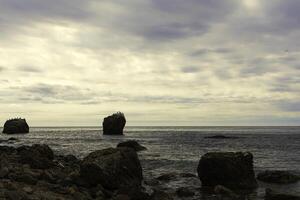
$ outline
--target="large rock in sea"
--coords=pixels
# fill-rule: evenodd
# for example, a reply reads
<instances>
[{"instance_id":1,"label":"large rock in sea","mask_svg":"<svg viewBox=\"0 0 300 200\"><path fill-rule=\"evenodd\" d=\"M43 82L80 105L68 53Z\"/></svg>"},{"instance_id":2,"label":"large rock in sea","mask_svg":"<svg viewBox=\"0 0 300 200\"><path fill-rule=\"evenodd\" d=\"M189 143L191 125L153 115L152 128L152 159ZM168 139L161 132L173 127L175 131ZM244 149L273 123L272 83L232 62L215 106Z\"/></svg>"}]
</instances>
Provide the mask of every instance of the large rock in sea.
<instances>
[{"instance_id":1,"label":"large rock in sea","mask_svg":"<svg viewBox=\"0 0 300 200\"><path fill-rule=\"evenodd\" d=\"M13 119L11 119L6 121L4 125L3 132L3 133L10 134L27 133L29 133L29 127L25 119L17 118Z\"/></svg>"},{"instance_id":2,"label":"large rock in sea","mask_svg":"<svg viewBox=\"0 0 300 200\"><path fill-rule=\"evenodd\" d=\"M142 172L142 168L136 152L131 148L107 148L109 149L99 150L91 153L86 157L83 160L80 167L80 175L88 184L92 186L100 184L105 188L113 190L123 188L136 188L141 186L141 182L143 178Z\"/></svg>"},{"instance_id":3,"label":"large rock in sea","mask_svg":"<svg viewBox=\"0 0 300 200\"><path fill-rule=\"evenodd\" d=\"M103 125L103 134L108 135L123 135L123 130L125 126L126 122L126 120L124 114L120 112L118 112L104 118L102 125Z\"/></svg>"},{"instance_id":4,"label":"large rock in sea","mask_svg":"<svg viewBox=\"0 0 300 200\"><path fill-rule=\"evenodd\" d=\"M248 152L213 152L203 155L200 160L197 171L198 171L198 175L202 183L202 186L208 186L213 187L217 185L223 185L231 189L253 189L257 187L257 184L253 168L253 155Z\"/></svg>"},{"instance_id":5,"label":"large rock in sea","mask_svg":"<svg viewBox=\"0 0 300 200\"><path fill-rule=\"evenodd\" d=\"M261 172L257 175L257 179L264 182L282 184L286 184L298 182L300 179L300 177L296 175L291 172L287 171L273 170L266 170L268 171Z\"/></svg>"}]
</instances>

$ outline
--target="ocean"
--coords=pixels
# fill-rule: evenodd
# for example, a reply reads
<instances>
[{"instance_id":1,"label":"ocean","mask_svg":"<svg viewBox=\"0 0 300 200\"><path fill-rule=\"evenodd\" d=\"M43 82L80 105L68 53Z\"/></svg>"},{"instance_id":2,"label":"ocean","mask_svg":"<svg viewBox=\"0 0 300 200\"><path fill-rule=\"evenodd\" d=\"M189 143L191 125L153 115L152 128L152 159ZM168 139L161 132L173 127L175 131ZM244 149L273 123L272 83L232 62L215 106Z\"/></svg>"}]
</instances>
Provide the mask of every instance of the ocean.
<instances>
[{"instance_id":1,"label":"ocean","mask_svg":"<svg viewBox=\"0 0 300 200\"><path fill-rule=\"evenodd\" d=\"M80 158L85 156L92 151L110 147L115 147L119 142L127 140L136 140L148 149L139 153L139 157L142 164L145 177L156 177L164 173L177 172L184 172L196 174L197 165L201 156L208 152L221 151L250 151L254 156L254 164L256 173L265 170L290 170L300 174L300 127L125 127L124 136L103 136L101 127L35 127L30 129L30 133L23 135L12 135L20 140L15 145L29 145L37 143L44 143L49 145L57 154L73 154ZM279 190L287 190L295 193L300 194L300 183L283 186L260 183L260 187L254 195L253 199L261 199L263 194L264 187L273 187ZM210 139L205 136L221 135L238 137L235 139ZM2 140L13 136L11 135L5 135L1 134ZM184 183L177 182L169 187L174 187ZM184 184L190 184L185 182Z\"/></svg>"}]
</instances>

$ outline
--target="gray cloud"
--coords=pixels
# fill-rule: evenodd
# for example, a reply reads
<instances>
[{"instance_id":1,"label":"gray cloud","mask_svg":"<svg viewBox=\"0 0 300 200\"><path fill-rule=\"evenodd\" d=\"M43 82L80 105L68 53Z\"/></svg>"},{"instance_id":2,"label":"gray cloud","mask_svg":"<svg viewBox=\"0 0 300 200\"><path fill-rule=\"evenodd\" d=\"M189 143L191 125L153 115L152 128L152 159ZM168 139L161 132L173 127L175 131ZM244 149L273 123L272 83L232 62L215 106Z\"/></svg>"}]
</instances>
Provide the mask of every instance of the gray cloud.
<instances>
[{"instance_id":1,"label":"gray cloud","mask_svg":"<svg viewBox=\"0 0 300 200\"><path fill-rule=\"evenodd\" d=\"M44 71L39 67L26 65L21 65L23 66L20 66L15 70L20 71L32 73L40 73Z\"/></svg>"},{"instance_id":2,"label":"gray cloud","mask_svg":"<svg viewBox=\"0 0 300 200\"><path fill-rule=\"evenodd\" d=\"M184 66L186 67L182 67L181 70L182 72L187 73L196 73L200 71L200 69L198 67L194 66Z\"/></svg>"}]
</instances>

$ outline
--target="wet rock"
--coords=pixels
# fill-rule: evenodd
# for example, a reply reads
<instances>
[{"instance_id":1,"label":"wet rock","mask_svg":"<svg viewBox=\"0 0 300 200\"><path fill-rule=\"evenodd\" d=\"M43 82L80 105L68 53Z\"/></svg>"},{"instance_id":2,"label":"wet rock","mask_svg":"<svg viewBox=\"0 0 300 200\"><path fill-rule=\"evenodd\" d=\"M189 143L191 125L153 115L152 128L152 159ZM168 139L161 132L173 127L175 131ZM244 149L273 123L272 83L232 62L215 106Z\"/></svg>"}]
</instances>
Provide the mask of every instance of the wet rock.
<instances>
[{"instance_id":1,"label":"wet rock","mask_svg":"<svg viewBox=\"0 0 300 200\"><path fill-rule=\"evenodd\" d=\"M231 189L253 189L257 187L257 183L255 177L253 169L253 155L248 152L213 152L212 153L208 153L201 157L197 169L198 175L201 181L203 186L209 186L213 187L217 185L223 185Z\"/></svg>"},{"instance_id":2,"label":"wet rock","mask_svg":"<svg viewBox=\"0 0 300 200\"><path fill-rule=\"evenodd\" d=\"M195 195L195 192L191 189L187 187L180 187L182 188L178 188L176 191L176 194L180 197L190 197Z\"/></svg>"},{"instance_id":3,"label":"wet rock","mask_svg":"<svg viewBox=\"0 0 300 200\"><path fill-rule=\"evenodd\" d=\"M106 135L123 135L123 130L125 126L126 122L126 120L124 114L120 112L117 112L110 116L104 118L102 125L103 127L103 134Z\"/></svg>"},{"instance_id":4,"label":"wet rock","mask_svg":"<svg viewBox=\"0 0 300 200\"><path fill-rule=\"evenodd\" d=\"M262 172L257 174L257 179L264 182L272 183L285 184L294 183L298 181L299 181L300 177L296 175L291 172L287 171L278 171L280 170L274 171L276 170L272 171L267 170L267 171Z\"/></svg>"},{"instance_id":5,"label":"wet rock","mask_svg":"<svg viewBox=\"0 0 300 200\"><path fill-rule=\"evenodd\" d=\"M32 145L31 147L27 146L23 146L18 148L17 150L19 155L20 155L20 162L23 164L29 164L31 168L42 169L47 169L53 166L53 161L54 155L52 150L46 145L41 145L35 144L37 145Z\"/></svg>"},{"instance_id":6,"label":"wet rock","mask_svg":"<svg viewBox=\"0 0 300 200\"><path fill-rule=\"evenodd\" d=\"M107 148L109 149L99 150L91 153L86 157L83 160L80 167L80 174L83 179L91 185L95 185L100 184L105 188L112 189L116 189L120 188L124 186L126 187L130 186L135 187L139 187L143 178L141 165L137 155L133 149L129 148Z\"/></svg>"},{"instance_id":7,"label":"wet rock","mask_svg":"<svg viewBox=\"0 0 300 200\"><path fill-rule=\"evenodd\" d=\"M285 194L277 192L268 188L266 189L265 200L300 200L300 196L298 196L290 194Z\"/></svg>"},{"instance_id":8,"label":"wet rock","mask_svg":"<svg viewBox=\"0 0 300 200\"><path fill-rule=\"evenodd\" d=\"M1 167L0 170L0 178L6 178L9 172L9 169L8 168L4 166L5 167Z\"/></svg>"},{"instance_id":9,"label":"wet rock","mask_svg":"<svg viewBox=\"0 0 300 200\"><path fill-rule=\"evenodd\" d=\"M237 194L228 188L225 187L221 185L217 185L216 187L215 185L214 192L217 194L219 194L223 196L228 197L231 199L237 199L240 197Z\"/></svg>"},{"instance_id":10,"label":"wet rock","mask_svg":"<svg viewBox=\"0 0 300 200\"><path fill-rule=\"evenodd\" d=\"M211 139L237 139L238 137L231 136L219 135L216 135L212 136L207 136L204 138Z\"/></svg>"},{"instance_id":11,"label":"wet rock","mask_svg":"<svg viewBox=\"0 0 300 200\"><path fill-rule=\"evenodd\" d=\"M14 119L11 119L6 121L3 128L3 133L10 134L28 133L29 133L29 127L25 119L17 118Z\"/></svg>"},{"instance_id":12,"label":"wet rock","mask_svg":"<svg viewBox=\"0 0 300 200\"><path fill-rule=\"evenodd\" d=\"M136 151L142 151L147 149L147 148L139 144L137 141L133 140L127 140L129 141L122 142L117 145L117 147L125 147L132 148Z\"/></svg>"}]
</instances>

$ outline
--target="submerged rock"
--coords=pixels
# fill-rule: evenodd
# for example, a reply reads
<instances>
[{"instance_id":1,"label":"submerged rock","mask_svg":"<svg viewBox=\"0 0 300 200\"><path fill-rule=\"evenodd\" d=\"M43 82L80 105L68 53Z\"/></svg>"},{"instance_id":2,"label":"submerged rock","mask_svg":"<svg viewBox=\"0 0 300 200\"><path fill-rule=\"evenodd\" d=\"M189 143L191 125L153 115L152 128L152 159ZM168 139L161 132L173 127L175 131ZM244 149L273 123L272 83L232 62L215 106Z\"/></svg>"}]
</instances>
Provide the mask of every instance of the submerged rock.
<instances>
[{"instance_id":1,"label":"submerged rock","mask_svg":"<svg viewBox=\"0 0 300 200\"><path fill-rule=\"evenodd\" d=\"M90 185L96 185L101 183L104 188L113 189L117 189L123 187L139 187L143 178L141 165L136 152L130 148L107 148L109 149L99 150L91 153L86 157L82 161L80 169L80 173L81 177L85 179Z\"/></svg>"},{"instance_id":2,"label":"submerged rock","mask_svg":"<svg viewBox=\"0 0 300 200\"><path fill-rule=\"evenodd\" d=\"M132 148L136 151L142 151L147 149L147 148L139 144L137 141L133 140L127 140L129 141L122 142L117 145L117 147L125 147Z\"/></svg>"},{"instance_id":3,"label":"submerged rock","mask_svg":"<svg viewBox=\"0 0 300 200\"><path fill-rule=\"evenodd\" d=\"M268 170L257 174L257 179L264 182L272 183L285 184L294 183L298 181L299 181L300 177L296 175L291 172L285 171L274 170L270 171Z\"/></svg>"},{"instance_id":4,"label":"submerged rock","mask_svg":"<svg viewBox=\"0 0 300 200\"><path fill-rule=\"evenodd\" d=\"M152 195L151 194L150 200L173 200L173 199L170 195L163 191L157 190L155 190Z\"/></svg>"},{"instance_id":5,"label":"submerged rock","mask_svg":"<svg viewBox=\"0 0 300 200\"><path fill-rule=\"evenodd\" d=\"M29 127L25 119L17 118L14 119L11 119L6 121L3 128L3 133L10 134L28 133L29 133Z\"/></svg>"},{"instance_id":6,"label":"submerged rock","mask_svg":"<svg viewBox=\"0 0 300 200\"><path fill-rule=\"evenodd\" d=\"M285 194L277 192L268 188L266 189L265 200L300 200L300 196L298 196L290 194Z\"/></svg>"},{"instance_id":7,"label":"submerged rock","mask_svg":"<svg viewBox=\"0 0 300 200\"><path fill-rule=\"evenodd\" d=\"M201 157L197 169L198 175L201 181L203 186L209 186L213 187L217 185L222 185L231 189L253 189L257 187L257 183L255 177L253 167L253 155L248 152L211 152L213 153L208 153Z\"/></svg>"},{"instance_id":8,"label":"submerged rock","mask_svg":"<svg viewBox=\"0 0 300 200\"><path fill-rule=\"evenodd\" d=\"M126 120L124 114L120 112L118 112L106 117L105 117L102 124L103 128L103 134L106 135L123 135L123 130L125 126L126 122Z\"/></svg>"},{"instance_id":9,"label":"submerged rock","mask_svg":"<svg viewBox=\"0 0 300 200\"><path fill-rule=\"evenodd\" d=\"M212 136L207 136L204 138L213 139L237 139L237 137L231 136L219 135L216 135Z\"/></svg>"}]
</instances>

